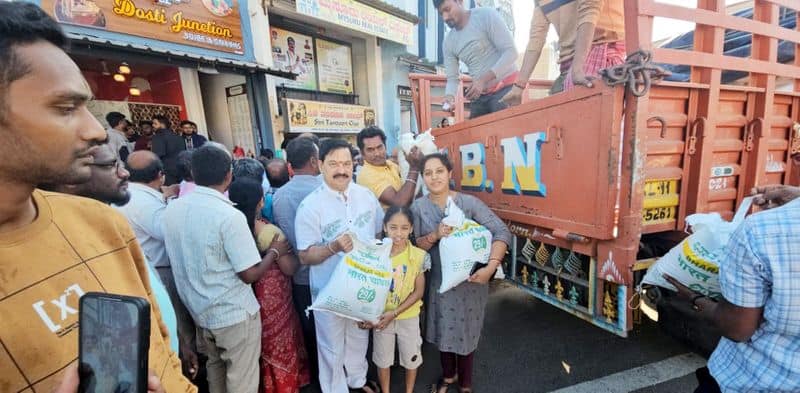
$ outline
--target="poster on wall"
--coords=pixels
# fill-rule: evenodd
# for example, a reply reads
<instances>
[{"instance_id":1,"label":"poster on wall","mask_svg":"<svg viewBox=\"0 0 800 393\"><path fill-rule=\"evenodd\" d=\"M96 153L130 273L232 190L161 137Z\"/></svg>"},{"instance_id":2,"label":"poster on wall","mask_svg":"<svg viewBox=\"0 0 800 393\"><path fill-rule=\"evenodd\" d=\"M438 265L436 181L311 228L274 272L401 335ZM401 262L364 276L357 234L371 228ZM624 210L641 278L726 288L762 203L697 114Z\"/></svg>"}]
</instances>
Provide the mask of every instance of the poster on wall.
<instances>
[{"instance_id":1,"label":"poster on wall","mask_svg":"<svg viewBox=\"0 0 800 393\"><path fill-rule=\"evenodd\" d=\"M250 110L247 94L246 84L231 86L226 88L227 103L230 122L234 153L238 152L237 156L241 155L254 158L256 150L251 119Z\"/></svg>"},{"instance_id":2,"label":"poster on wall","mask_svg":"<svg viewBox=\"0 0 800 393\"><path fill-rule=\"evenodd\" d=\"M286 80L283 84L288 87L312 90L317 90L317 82L314 53L312 45L313 40L312 37L288 31L281 28L271 27L271 43L273 62L273 66L280 70L297 74L296 81Z\"/></svg>"},{"instance_id":3,"label":"poster on wall","mask_svg":"<svg viewBox=\"0 0 800 393\"><path fill-rule=\"evenodd\" d=\"M319 88L321 91L346 94L353 94L353 81L351 47L348 45L339 44L321 39L316 39L317 62L319 71Z\"/></svg>"},{"instance_id":4,"label":"poster on wall","mask_svg":"<svg viewBox=\"0 0 800 393\"><path fill-rule=\"evenodd\" d=\"M41 7L60 23L82 26L138 36L146 38L240 54L245 52L239 9L239 0L158 0L140 1L130 0L42 0Z\"/></svg>"},{"instance_id":5,"label":"poster on wall","mask_svg":"<svg viewBox=\"0 0 800 393\"><path fill-rule=\"evenodd\" d=\"M294 133L310 132L315 133L357 133L367 126L376 124L375 112L372 108L363 106L333 103L290 99L286 99L288 118L289 132Z\"/></svg>"}]
</instances>

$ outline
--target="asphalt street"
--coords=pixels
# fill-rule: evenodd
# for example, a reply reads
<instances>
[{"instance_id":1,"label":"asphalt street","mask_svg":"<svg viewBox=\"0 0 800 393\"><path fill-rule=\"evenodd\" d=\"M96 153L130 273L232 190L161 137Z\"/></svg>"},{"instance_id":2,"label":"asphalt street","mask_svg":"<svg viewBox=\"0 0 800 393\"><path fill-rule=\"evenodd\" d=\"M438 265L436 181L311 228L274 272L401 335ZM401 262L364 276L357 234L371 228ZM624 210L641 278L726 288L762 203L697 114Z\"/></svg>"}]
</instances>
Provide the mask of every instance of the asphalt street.
<instances>
[{"instance_id":1,"label":"asphalt street","mask_svg":"<svg viewBox=\"0 0 800 393\"><path fill-rule=\"evenodd\" d=\"M569 393L590 392L594 393L609 392L669 393L692 392L696 386L693 371L705 363L705 359L692 353L691 349L669 337L647 318L630 333L628 338L618 337L542 302L504 282L495 282L488 305L482 340L476 353L473 392L480 393L518 392L523 393L550 392ZM428 392L441 373L436 349L427 344L423 349L424 362L418 377L414 392ZM403 392L403 369L393 368L392 391ZM318 392L317 387L303 389L303 393Z\"/></svg>"}]
</instances>

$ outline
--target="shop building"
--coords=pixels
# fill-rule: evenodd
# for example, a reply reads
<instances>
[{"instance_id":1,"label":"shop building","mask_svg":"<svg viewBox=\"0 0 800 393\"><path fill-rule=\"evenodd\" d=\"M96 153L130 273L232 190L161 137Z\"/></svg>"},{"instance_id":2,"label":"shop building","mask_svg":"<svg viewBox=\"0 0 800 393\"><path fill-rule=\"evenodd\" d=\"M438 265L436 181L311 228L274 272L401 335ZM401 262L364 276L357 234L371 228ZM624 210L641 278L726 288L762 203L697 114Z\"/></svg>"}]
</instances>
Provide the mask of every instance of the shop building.
<instances>
[{"instance_id":1,"label":"shop building","mask_svg":"<svg viewBox=\"0 0 800 393\"><path fill-rule=\"evenodd\" d=\"M398 105L397 97L386 93L386 81L394 76L386 74L384 48L397 46L404 47L415 45L417 16L407 10L379 0L271 0L268 5L270 35L268 43L274 69L297 74L296 80L291 81L278 77L268 77L269 98L276 144L292 138L303 132L312 132L320 136L341 136L355 143L355 135L366 125L375 124L390 133L397 119L387 115L387 107ZM397 138L390 138L390 148Z\"/></svg>"},{"instance_id":2,"label":"shop building","mask_svg":"<svg viewBox=\"0 0 800 393\"><path fill-rule=\"evenodd\" d=\"M116 111L123 113L135 125L156 115L166 115L171 121L174 130L182 120L190 120L197 124L198 132L233 149L237 146L247 153L257 155L260 148L272 148L274 143L266 96L266 74L291 75L271 70L271 58L255 41L266 37L266 14L259 1L247 0L35 0L39 5L59 22L72 40L68 53L77 63L96 96L89 108L105 126L105 113Z\"/></svg>"}]
</instances>

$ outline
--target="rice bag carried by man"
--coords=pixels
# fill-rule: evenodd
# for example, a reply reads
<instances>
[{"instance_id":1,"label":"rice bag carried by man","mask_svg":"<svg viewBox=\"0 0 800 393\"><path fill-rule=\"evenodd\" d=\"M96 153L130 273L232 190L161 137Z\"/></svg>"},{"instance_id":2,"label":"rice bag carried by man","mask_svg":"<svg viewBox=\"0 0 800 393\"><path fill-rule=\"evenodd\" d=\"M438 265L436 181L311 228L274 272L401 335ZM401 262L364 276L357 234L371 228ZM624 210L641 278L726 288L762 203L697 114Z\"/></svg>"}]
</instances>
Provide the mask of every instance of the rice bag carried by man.
<instances>
[{"instance_id":1,"label":"rice bag carried by man","mask_svg":"<svg viewBox=\"0 0 800 393\"><path fill-rule=\"evenodd\" d=\"M485 227L472 220L466 219L464 212L448 197L445 219L441 222L453 228L450 234L439 241L439 250L442 273L442 282L438 292L443 293L462 283L468 279L472 270L476 263L486 264L490 255L492 236L491 232Z\"/></svg>"},{"instance_id":2,"label":"rice bag carried by man","mask_svg":"<svg viewBox=\"0 0 800 393\"><path fill-rule=\"evenodd\" d=\"M392 242L387 238L382 241L374 240L367 242L359 240L355 234L348 233L353 242L353 249L343 257L336 267L329 281L317 296L309 310L318 310L331 312L340 316L358 321L376 322L383 312L392 280L392 263L390 257Z\"/></svg>"},{"instance_id":3,"label":"rice bag carried by man","mask_svg":"<svg viewBox=\"0 0 800 393\"><path fill-rule=\"evenodd\" d=\"M728 222L722 219L718 213L698 213L686 217L687 227L691 229L691 234L656 262L647 272L641 283L654 285L675 291L675 287L664 279L662 275L667 274L689 288L709 297L716 298L721 296L718 276L720 264L727 262L721 259L725 256L725 248L732 233L741 225L752 204L752 197L744 198L732 221Z\"/></svg>"},{"instance_id":4,"label":"rice bag carried by man","mask_svg":"<svg viewBox=\"0 0 800 393\"><path fill-rule=\"evenodd\" d=\"M431 133L430 129L415 136L410 133L405 133L401 135L399 143L400 147L398 154L398 162L400 169L402 179L405 179L410 169L410 167L405 157L411 150L415 146L419 148L423 155L435 153L439 150L438 149L434 142L434 138ZM424 187L424 184L421 179L421 172L416 180L417 180L417 186L415 194L423 189L427 195L427 191Z\"/></svg>"}]
</instances>

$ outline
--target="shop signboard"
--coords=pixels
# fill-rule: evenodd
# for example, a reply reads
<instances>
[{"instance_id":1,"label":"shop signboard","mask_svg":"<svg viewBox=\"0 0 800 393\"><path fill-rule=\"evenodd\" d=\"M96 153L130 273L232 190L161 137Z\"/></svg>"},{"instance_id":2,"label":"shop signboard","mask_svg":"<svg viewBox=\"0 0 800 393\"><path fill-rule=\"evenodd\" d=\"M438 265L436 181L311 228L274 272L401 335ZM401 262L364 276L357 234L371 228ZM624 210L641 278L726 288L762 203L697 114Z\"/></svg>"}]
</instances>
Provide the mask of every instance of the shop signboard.
<instances>
[{"instance_id":1,"label":"shop signboard","mask_svg":"<svg viewBox=\"0 0 800 393\"><path fill-rule=\"evenodd\" d=\"M286 99L289 132L296 133L310 132L315 133L357 133L367 126L375 125L375 113L372 108L363 106L334 103Z\"/></svg>"},{"instance_id":2,"label":"shop signboard","mask_svg":"<svg viewBox=\"0 0 800 393\"><path fill-rule=\"evenodd\" d=\"M271 45L273 61L273 66L279 70L293 73L298 75L294 81L288 80L283 80L282 84L288 87L311 90L316 90L317 86L316 71L312 37L275 27L271 27Z\"/></svg>"},{"instance_id":3,"label":"shop signboard","mask_svg":"<svg viewBox=\"0 0 800 393\"><path fill-rule=\"evenodd\" d=\"M41 7L60 23L76 25L175 43L239 54L244 54L245 50L240 20L239 0L42 0Z\"/></svg>"},{"instance_id":4,"label":"shop signboard","mask_svg":"<svg viewBox=\"0 0 800 393\"><path fill-rule=\"evenodd\" d=\"M413 96L411 88L408 86L401 85L397 85L397 97L402 101L411 101L413 100Z\"/></svg>"},{"instance_id":5,"label":"shop signboard","mask_svg":"<svg viewBox=\"0 0 800 393\"><path fill-rule=\"evenodd\" d=\"M414 24L362 3L352 0L296 0L296 12L310 16L351 29L406 45L413 45Z\"/></svg>"},{"instance_id":6,"label":"shop signboard","mask_svg":"<svg viewBox=\"0 0 800 393\"><path fill-rule=\"evenodd\" d=\"M350 46L336 43L320 39L316 39L315 43L317 54L319 74L319 88L321 91L346 94L353 94L353 79L351 50Z\"/></svg>"}]
</instances>

